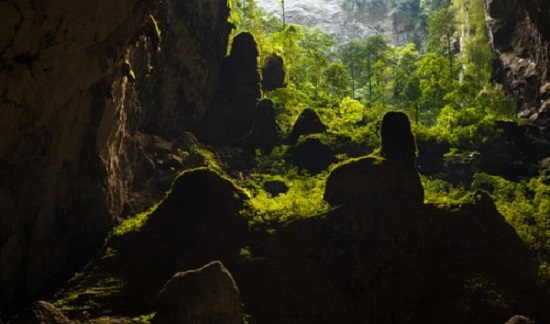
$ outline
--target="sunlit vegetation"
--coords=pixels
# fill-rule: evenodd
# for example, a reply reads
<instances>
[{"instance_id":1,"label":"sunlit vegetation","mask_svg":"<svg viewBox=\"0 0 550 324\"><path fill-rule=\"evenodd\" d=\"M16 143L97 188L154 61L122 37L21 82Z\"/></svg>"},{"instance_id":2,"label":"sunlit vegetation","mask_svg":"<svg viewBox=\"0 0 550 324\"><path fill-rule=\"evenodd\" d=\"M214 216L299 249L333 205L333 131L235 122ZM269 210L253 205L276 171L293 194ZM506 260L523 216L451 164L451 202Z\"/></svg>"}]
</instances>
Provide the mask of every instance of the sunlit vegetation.
<instances>
[{"instance_id":1,"label":"sunlit vegetation","mask_svg":"<svg viewBox=\"0 0 550 324\"><path fill-rule=\"evenodd\" d=\"M381 35L359 38L341 44L334 38L318 29L284 23L257 8L253 0L231 0L232 11L231 20L236 27L232 35L245 31L254 34L260 53L260 66L273 53L283 58L286 71L285 87L263 93L263 97L273 99L277 113L277 119L283 134L288 134L301 110L313 107L327 127L327 133L319 136L334 150L338 162L356 156L358 152L371 153L380 145L378 135L381 117L388 110L404 111L409 117L418 140L432 139L440 143L448 143L450 150L446 158L457 158L475 151L481 146L502 135L502 130L494 125L501 121L515 121L515 104L505 96L501 86L491 81L491 63L493 58L483 10L483 0L424 0L420 1L398 0L387 2L372 0L341 0L341 7L351 12L369 11L389 4L391 13L410 11L427 32L416 44L395 46ZM483 189L491 194L499 210L524 240L539 256L541 272L550 278L550 253L548 247L550 236L550 207L548 175L518 179L504 175L476 174L470 183L452 184L437 176L422 176L427 202L449 207L458 205L476 189ZM282 222L326 212L329 207L321 200L328 171L312 176L289 162L289 146L281 145L268 154L257 153L255 169L237 182L250 190L251 198L248 214L254 222ZM262 185L269 180L280 180L290 187L286 193L274 196L266 192Z\"/></svg>"},{"instance_id":2,"label":"sunlit vegetation","mask_svg":"<svg viewBox=\"0 0 550 324\"><path fill-rule=\"evenodd\" d=\"M130 232L137 231L147 222L148 216L156 210L160 204L160 202L155 204L146 211L133 216L126 219L119 224L113 229L112 234L114 236L121 236L125 234Z\"/></svg>"}]
</instances>

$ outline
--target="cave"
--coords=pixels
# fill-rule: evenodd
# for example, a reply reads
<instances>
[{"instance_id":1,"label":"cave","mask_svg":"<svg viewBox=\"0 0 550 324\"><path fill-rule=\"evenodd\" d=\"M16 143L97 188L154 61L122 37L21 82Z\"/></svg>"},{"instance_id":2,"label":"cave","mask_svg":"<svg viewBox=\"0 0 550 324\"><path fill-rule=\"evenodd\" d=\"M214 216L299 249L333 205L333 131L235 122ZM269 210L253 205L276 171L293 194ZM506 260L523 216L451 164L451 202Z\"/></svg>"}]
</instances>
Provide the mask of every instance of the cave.
<instances>
[{"instance_id":1,"label":"cave","mask_svg":"<svg viewBox=\"0 0 550 324\"><path fill-rule=\"evenodd\" d=\"M496 90L459 87L482 78L460 61L457 70L454 95L422 101L424 82L420 73L388 79L408 56L415 70L429 51L429 41L417 35L430 29L419 10L464 9L463 1L428 1L434 8L422 9L418 1L344 1L343 8L351 13L304 20L331 29L330 20L349 18L350 33L338 40L296 24L301 8L287 2L285 24L267 15L263 27L277 35L269 40L258 33L257 20L244 16L256 1L184 0L94 2L8 1L0 3L0 234L0 323L19 323L247 323L495 323L550 322L549 254L547 200L550 193L550 155L549 6L544 0L485 0L482 20L490 42L487 80ZM417 121L424 118L426 127L442 123L478 102L486 103L497 90L507 96L493 105L512 109L511 120L484 119L484 113L461 114L461 119L480 118L467 125L445 123L447 135L423 130ZM369 55L360 74L349 76L347 60L358 60L351 37L366 35L377 28L360 24L384 16L377 26L395 39L367 38L361 49ZM456 28L454 44L448 36L439 62L462 53L461 37L476 38L475 28ZM460 197L444 205L431 202L434 190L447 190L465 188ZM496 196L510 194L527 205L506 204ZM447 102L466 98L473 91L472 103L462 100L455 109ZM394 62L381 54L400 48ZM512 222L505 211L522 211ZM327 1L327 8L334 11L337 1ZM279 5L265 8L279 13ZM406 101L411 110L399 109Z\"/></svg>"}]
</instances>

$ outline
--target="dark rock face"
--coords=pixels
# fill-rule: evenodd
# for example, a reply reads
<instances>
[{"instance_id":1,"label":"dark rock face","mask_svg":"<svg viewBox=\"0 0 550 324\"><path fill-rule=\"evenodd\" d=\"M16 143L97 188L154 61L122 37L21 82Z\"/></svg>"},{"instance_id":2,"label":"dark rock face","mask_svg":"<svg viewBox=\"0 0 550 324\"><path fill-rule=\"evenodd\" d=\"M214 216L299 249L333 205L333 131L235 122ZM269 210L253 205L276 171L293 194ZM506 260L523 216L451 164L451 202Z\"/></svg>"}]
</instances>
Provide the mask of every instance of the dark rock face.
<instances>
[{"instance_id":1,"label":"dark rock face","mask_svg":"<svg viewBox=\"0 0 550 324\"><path fill-rule=\"evenodd\" d=\"M83 276L84 285L92 287L106 277L125 282L122 287L117 287L110 296L96 296L97 300L89 305L92 315L104 312L105 304L120 315L134 316L153 312L157 306L152 298L175 273L200 267L214 260L222 260L229 269L237 262L241 248L247 245L248 222L239 213L247 196L230 181L205 168L199 168L185 172L175 180L170 194L150 216L146 224L140 230L112 237L108 246L117 253L106 256L88 269L87 275ZM75 301L70 306L76 309L87 301ZM60 292L59 297L63 297L66 292ZM78 283L73 288L78 290Z\"/></svg>"},{"instance_id":2,"label":"dark rock face","mask_svg":"<svg viewBox=\"0 0 550 324\"><path fill-rule=\"evenodd\" d=\"M257 60L259 55L256 43L252 35L248 33L241 33L234 38L230 56L225 59L222 66L220 82L212 106L205 118L197 127L196 135L201 139L215 144L237 144L243 142L252 131L256 115L257 102L261 96L260 89L260 79Z\"/></svg>"},{"instance_id":3,"label":"dark rock face","mask_svg":"<svg viewBox=\"0 0 550 324\"><path fill-rule=\"evenodd\" d=\"M292 150L292 163L302 169L306 170L311 174L317 174L327 169L331 164L336 162L336 159L330 146L322 142L321 138L312 135L297 143Z\"/></svg>"},{"instance_id":4,"label":"dark rock face","mask_svg":"<svg viewBox=\"0 0 550 324\"><path fill-rule=\"evenodd\" d=\"M202 120L215 101L216 86L219 81L231 27L227 20L229 16L229 9L225 0L191 0L193 1L163 0L155 16L161 31L161 51L152 53L142 52L138 54L144 65L149 64L154 69L150 72L145 71L151 75L144 81L140 91L140 101L143 107L143 116L140 121L140 127L144 132L157 135L175 137L185 130L189 130ZM151 61L146 63L147 58Z\"/></svg>"},{"instance_id":5,"label":"dark rock face","mask_svg":"<svg viewBox=\"0 0 550 324\"><path fill-rule=\"evenodd\" d=\"M215 100L231 27L227 20L230 10L225 0L193 1L120 1L115 4L43 1L39 5L26 0L0 3L0 10L5 18L0 23L0 157L0 265L0 304L5 314L14 311L44 292L55 288L60 280L83 266L102 244L115 219L142 208L170 185L175 173L165 172L157 179L158 171L181 166L178 153L163 151L168 155L152 157L157 145L146 145L142 140L156 136L176 138L203 120Z\"/></svg>"},{"instance_id":6,"label":"dark rock face","mask_svg":"<svg viewBox=\"0 0 550 324\"><path fill-rule=\"evenodd\" d=\"M242 324L243 322L240 294L236 284L228 270L218 261L214 261L196 270L192 270L175 274L165 285L158 297L159 301L158 311L153 320L155 324L171 323L194 324L213 324L217 323L236 324Z\"/></svg>"},{"instance_id":7,"label":"dark rock face","mask_svg":"<svg viewBox=\"0 0 550 324\"><path fill-rule=\"evenodd\" d=\"M267 153L271 152L274 147L280 142L280 128L276 120L276 110L275 112L273 101L269 99L263 99L258 104L253 130L244 146L248 147L251 150L260 149L262 152Z\"/></svg>"},{"instance_id":8,"label":"dark rock face","mask_svg":"<svg viewBox=\"0 0 550 324\"><path fill-rule=\"evenodd\" d=\"M75 322L70 321L66 316L57 309L53 305L43 301L37 301L32 304L29 308L12 320L10 323L17 324L34 324L38 323L43 324L70 324Z\"/></svg>"},{"instance_id":9,"label":"dark rock face","mask_svg":"<svg viewBox=\"0 0 550 324\"><path fill-rule=\"evenodd\" d=\"M333 171L327 184L326 197L335 207L326 215L299 220L278 228L272 234L248 227L246 220L238 214L246 197L231 182L205 169L185 173L175 183L171 194L152 215L140 231L111 238L107 250L117 251L96 260L73 286L94 285L105 276L124 278L125 286L107 296L88 297L90 315L106 314L104 304L109 305L107 315L136 315L158 310L151 297L177 271L196 268L209 260L220 260L231 272L239 286L246 313L257 323L502 323L515 314L525 314L541 323L548 322L550 315L547 306L550 298L536 285L536 268L529 253L515 232L497 211L490 197L482 191L477 192L461 205L449 210L422 204L420 197L422 188L406 181L399 173L407 174L411 172L402 165L378 158L368 157L355 160ZM201 296L208 296L208 288L189 303L206 305ZM243 246L248 248L248 257L240 256Z\"/></svg>"},{"instance_id":10,"label":"dark rock face","mask_svg":"<svg viewBox=\"0 0 550 324\"><path fill-rule=\"evenodd\" d=\"M306 108L301 112L293 126L290 134L288 138L289 143L294 144L298 141L299 137L303 135L308 135L312 134L323 133L327 131L327 128L324 124L315 110L311 108Z\"/></svg>"},{"instance_id":11,"label":"dark rock face","mask_svg":"<svg viewBox=\"0 0 550 324\"><path fill-rule=\"evenodd\" d=\"M0 23L0 149L0 262L0 304L6 315L41 293L56 287L60 279L86 263L101 245L111 226L112 218L122 211L131 179L135 143L132 138L137 126L139 107L133 100L136 96L135 84L121 73L123 63L133 50L133 44L148 41L139 34L155 9L157 2L137 2L129 0L102 4L80 1L66 2L44 1L37 5L31 1L4 1L0 6L3 18Z\"/></svg>"},{"instance_id":12,"label":"dark rock face","mask_svg":"<svg viewBox=\"0 0 550 324\"><path fill-rule=\"evenodd\" d=\"M542 0L527 1L515 0L486 0L486 5L490 30L493 40L493 48L498 57L496 67L497 80L503 83L507 91L517 102L520 115L531 119L536 124L544 129L547 135L550 130L550 121L549 106L550 93L548 68L550 63L547 51L547 45L550 38L549 25L550 13L546 1Z\"/></svg>"},{"instance_id":13,"label":"dark rock face","mask_svg":"<svg viewBox=\"0 0 550 324\"><path fill-rule=\"evenodd\" d=\"M262 69L262 89L265 91L271 91L279 88L284 87L285 76L284 63L283 59L277 55L272 55L268 57L264 66Z\"/></svg>"}]
</instances>

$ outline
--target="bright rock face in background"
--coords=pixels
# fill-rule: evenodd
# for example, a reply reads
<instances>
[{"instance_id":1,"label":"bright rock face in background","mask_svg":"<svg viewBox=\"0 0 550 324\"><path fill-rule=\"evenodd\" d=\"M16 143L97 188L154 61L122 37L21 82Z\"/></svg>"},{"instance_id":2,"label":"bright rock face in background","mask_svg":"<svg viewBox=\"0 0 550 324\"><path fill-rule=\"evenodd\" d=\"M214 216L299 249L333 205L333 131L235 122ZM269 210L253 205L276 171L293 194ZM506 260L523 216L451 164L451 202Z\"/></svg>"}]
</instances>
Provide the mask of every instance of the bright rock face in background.
<instances>
[{"instance_id":1,"label":"bright rock face in background","mask_svg":"<svg viewBox=\"0 0 550 324\"><path fill-rule=\"evenodd\" d=\"M292 1L285 0L285 12L286 22L309 26L317 26L322 30L336 37L343 42L359 37L365 37L382 34L393 43L397 45L402 45L413 41L415 32L418 28L419 21L413 17L411 13L391 10L389 2L380 1L379 4L361 10L357 9L353 12L344 9L339 0L308 0ZM257 5L266 11L282 19L282 13L281 0L256 0Z\"/></svg>"}]
</instances>

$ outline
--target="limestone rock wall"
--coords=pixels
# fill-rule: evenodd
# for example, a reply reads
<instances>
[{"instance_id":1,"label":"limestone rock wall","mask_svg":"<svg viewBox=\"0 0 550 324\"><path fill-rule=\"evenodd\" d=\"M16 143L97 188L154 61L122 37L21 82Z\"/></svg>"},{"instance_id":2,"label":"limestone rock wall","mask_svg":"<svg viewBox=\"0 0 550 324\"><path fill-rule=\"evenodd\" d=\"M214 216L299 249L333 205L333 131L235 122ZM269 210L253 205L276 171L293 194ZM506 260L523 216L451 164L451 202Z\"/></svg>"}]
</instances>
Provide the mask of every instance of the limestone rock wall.
<instances>
[{"instance_id":1,"label":"limestone rock wall","mask_svg":"<svg viewBox=\"0 0 550 324\"><path fill-rule=\"evenodd\" d=\"M175 135L206 114L211 94L215 89L230 30L227 2L222 0L166 1L132 0L109 1L10 0L0 2L0 158L0 310L5 314L57 286L61 279L88 262L103 242L115 219L122 213L134 187L132 183L144 153L136 138L143 131L164 135ZM162 40L158 38L157 26L161 29Z\"/></svg>"},{"instance_id":2,"label":"limestone rock wall","mask_svg":"<svg viewBox=\"0 0 550 324\"><path fill-rule=\"evenodd\" d=\"M522 1L518 0L485 0L487 19L493 42L493 48L497 55L495 70L497 80L503 83L508 93L512 95L518 104L518 111L521 116L528 118L542 129L545 134L550 134L550 75L548 74L549 62L548 52L550 44L550 8L545 0Z\"/></svg>"},{"instance_id":3,"label":"limestone rock wall","mask_svg":"<svg viewBox=\"0 0 550 324\"><path fill-rule=\"evenodd\" d=\"M140 93L140 100L145 108L143 117L141 121L141 128L148 133L169 136L178 135L182 130L192 128L204 118L214 98L222 64L226 51L231 26L227 21L229 14L229 9L225 0L165 0L159 8L156 18L161 31L161 48L159 52L152 56L151 63L153 68L153 72L150 78L144 85Z\"/></svg>"}]
</instances>

